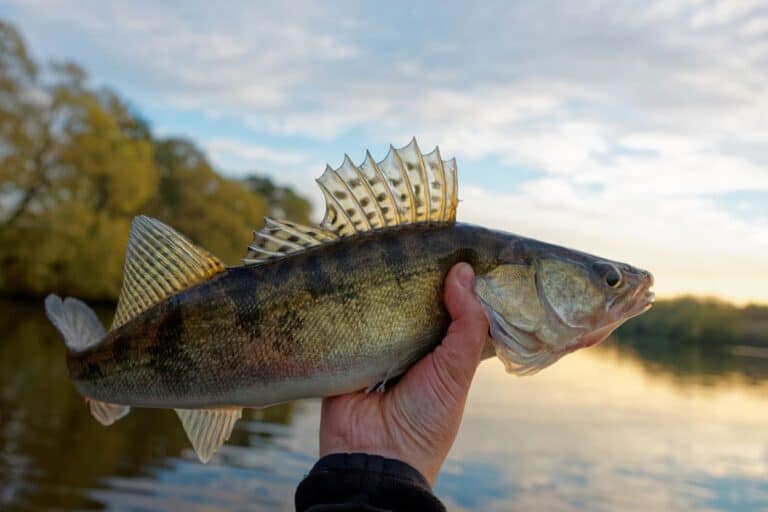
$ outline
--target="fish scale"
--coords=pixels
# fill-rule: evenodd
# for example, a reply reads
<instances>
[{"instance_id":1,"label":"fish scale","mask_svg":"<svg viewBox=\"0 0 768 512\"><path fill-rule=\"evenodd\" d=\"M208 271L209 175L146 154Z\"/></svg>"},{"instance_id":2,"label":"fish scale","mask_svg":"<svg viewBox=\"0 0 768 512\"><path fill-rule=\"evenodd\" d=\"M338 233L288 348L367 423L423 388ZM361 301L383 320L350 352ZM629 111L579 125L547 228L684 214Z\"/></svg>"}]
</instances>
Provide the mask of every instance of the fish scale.
<instances>
[{"instance_id":1,"label":"fish scale","mask_svg":"<svg viewBox=\"0 0 768 512\"><path fill-rule=\"evenodd\" d=\"M439 342L448 318L441 302L442 280L452 264L469 259L479 273L492 265L505 242L481 228L463 225L416 225L376 232L351 242L323 246L290 259L273 260L258 267L236 267L162 302L108 334L101 343L85 351L70 354L74 382L81 393L99 400L153 407L176 405L203 407L241 405L260 406L301 396L262 394L253 383L300 378L307 379L306 397L313 394L312 376L326 372L339 372L367 386L379 381L388 372L395 374ZM116 357L122 346L143 353L145 357ZM98 375L87 371L93 364L103 369ZM403 360L397 360L398 354L408 354ZM354 376L358 368L366 370Z\"/></svg>"}]
</instances>

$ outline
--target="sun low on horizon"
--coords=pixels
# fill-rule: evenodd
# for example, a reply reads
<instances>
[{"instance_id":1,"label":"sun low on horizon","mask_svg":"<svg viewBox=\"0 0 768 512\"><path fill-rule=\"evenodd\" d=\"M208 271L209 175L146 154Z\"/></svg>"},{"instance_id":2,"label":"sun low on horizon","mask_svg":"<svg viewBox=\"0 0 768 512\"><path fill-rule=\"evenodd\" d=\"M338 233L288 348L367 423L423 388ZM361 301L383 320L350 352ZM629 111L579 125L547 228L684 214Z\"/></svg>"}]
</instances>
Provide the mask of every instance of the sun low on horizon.
<instances>
[{"instance_id":1,"label":"sun low on horizon","mask_svg":"<svg viewBox=\"0 0 768 512\"><path fill-rule=\"evenodd\" d=\"M504 8L448 2L439 5L315 3L294 2L281 6L234 2L225 7L192 1L182 8L145 1L126 3L85 2L76 10L54 0L10 1L0 6L0 16L22 30L35 57L41 61L73 59L84 67L93 83L106 85L122 93L158 133L183 135L202 146L219 172L231 176L261 172L309 197L318 212L323 201L313 182L328 164L339 166L345 154L360 163L368 149L377 160L384 157L390 144L404 146L415 136L424 153L439 145L443 158L457 157L459 173L459 220L501 229L622 261L653 271L660 299L688 294L720 298L740 304L768 302L768 5L761 1L685 0L613 3L604 1L522 3Z\"/></svg>"}]
</instances>

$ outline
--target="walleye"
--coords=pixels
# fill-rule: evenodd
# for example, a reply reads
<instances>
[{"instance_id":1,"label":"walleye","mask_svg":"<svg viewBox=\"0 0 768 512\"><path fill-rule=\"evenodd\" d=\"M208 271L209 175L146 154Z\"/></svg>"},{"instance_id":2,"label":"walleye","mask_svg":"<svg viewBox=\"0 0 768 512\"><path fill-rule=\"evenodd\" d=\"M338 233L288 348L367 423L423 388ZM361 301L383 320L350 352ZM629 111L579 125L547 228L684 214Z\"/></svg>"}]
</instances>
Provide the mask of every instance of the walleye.
<instances>
[{"instance_id":1,"label":"walleye","mask_svg":"<svg viewBox=\"0 0 768 512\"><path fill-rule=\"evenodd\" d=\"M131 406L175 409L200 460L206 463L230 434L244 407L259 407L300 398L330 396L365 389L379 389L435 347L443 337L450 319L442 304L443 279L453 264L466 261L476 272L476 292L489 318L492 344L486 352L498 356L509 372L524 375L535 373L571 351L601 342L624 321L649 309L653 300L652 275L629 265L507 233L456 223L457 177L455 160L442 160L439 149L423 155L414 139L406 147L391 150L383 161L375 162L369 153L359 167L347 157L338 169L328 168L317 181L326 200L325 217L319 226L306 226L283 220L267 219L249 247L242 266L226 267L220 260L159 221L141 215L133 221L127 247L123 286L111 328L106 332L91 309L79 300L48 295L45 302L47 315L66 341L69 372L77 390L85 396L94 417L106 426L128 413Z\"/></svg>"}]
</instances>

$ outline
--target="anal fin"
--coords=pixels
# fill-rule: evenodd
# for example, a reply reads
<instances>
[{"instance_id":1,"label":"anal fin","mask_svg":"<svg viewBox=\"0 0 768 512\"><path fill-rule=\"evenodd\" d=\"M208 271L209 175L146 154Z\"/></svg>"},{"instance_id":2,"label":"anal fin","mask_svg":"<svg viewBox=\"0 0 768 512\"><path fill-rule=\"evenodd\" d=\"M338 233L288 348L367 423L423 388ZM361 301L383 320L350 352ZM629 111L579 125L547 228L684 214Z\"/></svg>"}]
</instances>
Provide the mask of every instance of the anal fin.
<instances>
[{"instance_id":1,"label":"anal fin","mask_svg":"<svg viewBox=\"0 0 768 512\"><path fill-rule=\"evenodd\" d=\"M130 407L128 406L109 403L86 398L87 403L92 416L104 426L109 426L125 416L130 412Z\"/></svg>"},{"instance_id":2,"label":"anal fin","mask_svg":"<svg viewBox=\"0 0 768 512\"><path fill-rule=\"evenodd\" d=\"M174 409L181 421L185 431L200 461L206 464L214 454L230 436L235 423L242 416L242 408L235 407L233 408L207 409Z\"/></svg>"}]
</instances>

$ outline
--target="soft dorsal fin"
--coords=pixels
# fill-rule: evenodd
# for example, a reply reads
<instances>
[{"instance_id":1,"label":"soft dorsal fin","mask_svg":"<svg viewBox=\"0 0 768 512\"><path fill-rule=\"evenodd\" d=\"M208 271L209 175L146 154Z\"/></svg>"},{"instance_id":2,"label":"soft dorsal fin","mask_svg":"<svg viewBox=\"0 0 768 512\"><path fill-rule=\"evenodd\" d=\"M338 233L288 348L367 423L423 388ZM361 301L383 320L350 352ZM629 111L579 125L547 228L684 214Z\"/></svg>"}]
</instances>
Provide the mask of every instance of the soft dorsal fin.
<instances>
[{"instance_id":1,"label":"soft dorsal fin","mask_svg":"<svg viewBox=\"0 0 768 512\"><path fill-rule=\"evenodd\" d=\"M318 227L311 227L288 221L266 218L264 228L260 231L254 233L254 239L243 259L245 264L254 264L290 253L300 251L336 239L336 235Z\"/></svg>"},{"instance_id":2,"label":"soft dorsal fin","mask_svg":"<svg viewBox=\"0 0 768 512\"><path fill-rule=\"evenodd\" d=\"M339 169L328 168L317 181L326 199L326 212L320 226L340 236L345 236L395 225L423 222L454 222L457 204L456 189L457 184L455 160L443 161L438 148L427 154L422 154L414 137L409 144L399 149L390 146L390 151L382 161L376 163L368 153L364 162L359 166L354 165L347 155Z\"/></svg>"},{"instance_id":3,"label":"soft dorsal fin","mask_svg":"<svg viewBox=\"0 0 768 512\"><path fill-rule=\"evenodd\" d=\"M129 237L124 268L124 280L112 327L117 328L148 308L179 291L206 280L224 269L224 263L170 227L155 219L145 216L137 216L133 221Z\"/></svg>"},{"instance_id":4,"label":"soft dorsal fin","mask_svg":"<svg viewBox=\"0 0 768 512\"><path fill-rule=\"evenodd\" d=\"M317 182L324 196L326 205L324 217L319 227L309 227L287 222L268 219L265 227L254 235L254 239L244 260L246 264L258 263L298 251L338 238L398 225L426 222L451 223L455 221L457 204L457 172L455 159L443 161L438 147L428 154L422 154L414 137L408 145L398 149L391 146L387 156L379 162L375 162L369 152L360 166L354 164L348 155L336 170L328 166ZM303 235L311 234L312 241L305 244Z\"/></svg>"}]
</instances>

